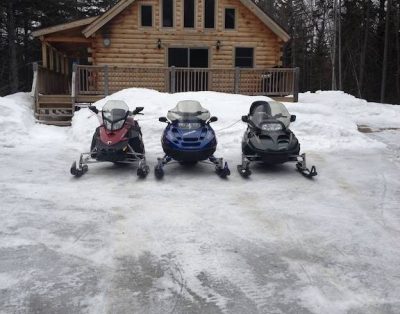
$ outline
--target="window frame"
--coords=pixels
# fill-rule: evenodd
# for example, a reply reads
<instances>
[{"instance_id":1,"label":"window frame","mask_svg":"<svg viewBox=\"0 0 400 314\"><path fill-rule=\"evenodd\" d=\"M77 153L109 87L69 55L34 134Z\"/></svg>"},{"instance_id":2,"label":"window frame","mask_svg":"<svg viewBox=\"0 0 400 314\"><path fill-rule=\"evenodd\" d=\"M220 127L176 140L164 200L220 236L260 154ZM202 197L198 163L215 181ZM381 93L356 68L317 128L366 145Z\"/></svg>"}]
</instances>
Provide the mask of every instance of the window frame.
<instances>
[{"instance_id":1,"label":"window frame","mask_svg":"<svg viewBox=\"0 0 400 314\"><path fill-rule=\"evenodd\" d=\"M238 11L237 7L231 6L225 6L227 7L223 7L223 23L222 25L224 30L229 31L233 31L237 30L238 18ZM235 13L234 20L234 28L226 28L226 23L225 25L226 17L226 9L233 9Z\"/></svg>"},{"instance_id":2,"label":"window frame","mask_svg":"<svg viewBox=\"0 0 400 314\"><path fill-rule=\"evenodd\" d=\"M255 47L243 46L235 46L233 50L233 64L234 68L238 67L242 69L254 69L256 66L255 58L256 54L256 49ZM237 49L252 49L253 52L252 57L252 65L253 66L249 67L236 66L236 59Z\"/></svg>"},{"instance_id":3,"label":"window frame","mask_svg":"<svg viewBox=\"0 0 400 314\"><path fill-rule=\"evenodd\" d=\"M147 29L154 28L155 24L155 13L154 6L153 4L149 4L143 3L139 5L139 28ZM151 7L152 13L151 11L152 25L150 26L143 26L142 23L142 7L143 7L146 6Z\"/></svg>"},{"instance_id":4,"label":"window frame","mask_svg":"<svg viewBox=\"0 0 400 314\"><path fill-rule=\"evenodd\" d=\"M160 25L160 29L169 30L174 30L177 24L176 17L176 6L177 0L170 0L173 2L172 5L172 26L163 26L163 5L164 0L159 0L159 9Z\"/></svg>"}]
</instances>

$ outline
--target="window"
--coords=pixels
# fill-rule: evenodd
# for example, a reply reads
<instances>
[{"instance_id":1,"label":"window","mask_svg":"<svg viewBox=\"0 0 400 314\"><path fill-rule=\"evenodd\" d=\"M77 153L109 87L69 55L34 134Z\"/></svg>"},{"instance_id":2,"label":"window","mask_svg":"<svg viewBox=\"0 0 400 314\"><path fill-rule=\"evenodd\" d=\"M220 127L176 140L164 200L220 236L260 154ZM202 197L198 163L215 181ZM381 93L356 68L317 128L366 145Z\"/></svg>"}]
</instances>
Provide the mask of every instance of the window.
<instances>
[{"instance_id":1,"label":"window","mask_svg":"<svg viewBox=\"0 0 400 314\"><path fill-rule=\"evenodd\" d=\"M141 8L141 26L146 27L151 27L153 23L152 18L152 6L150 5L142 5Z\"/></svg>"},{"instance_id":2,"label":"window","mask_svg":"<svg viewBox=\"0 0 400 314\"><path fill-rule=\"evenodd\" d=\"M168 66L182 67L203 68L208 68L208 53L209 53L207 48L168 48Z\"/></svg>"},{"instance_id":3,"label":"window","mask_svg":"<svg viewBox=\"0 0 400 314\"><path fill-rule=\"evenodd\" d=\"M235 11L237 11L233 8L225 8L225 29L235 29Z\"/></svg>"},{"instance_id":4,"label":"window","mask_svg":"<svg viewBox=\"0 0 400 314\"><path fill-rule=\"evenodd\" d=\"M252 68L254 65L254 48L235 48L235 67Z\"/></svg>"},{"instance_id":5,"label":"window","mask_svg":"<svg viewBox=\"0 0 400 314\"><path fill-rule=\"evenodd\" d=\"M204 27L207 28L214 28L215 26L215 0L205 0L204 13Z\"/></svg>"},{"instance_id":6,"label":"window","mask_svg":"<svg viewBox=\"0 0 400 314\"><path fill-rule=\"evenodd\" d=\"M187 28L194 28L195 10L195 0L184 0L184 27Z\"/></svg>"},{"instance_id":7,"label":"window","mask_svg":"<svg viewBox=\"0 0 400 314\"><path fill-rule=\"evenodd\" d=\"M173 27L173 15L174 0L162 0L162 26L165 27Z\"/></svg>"}]
</instances>

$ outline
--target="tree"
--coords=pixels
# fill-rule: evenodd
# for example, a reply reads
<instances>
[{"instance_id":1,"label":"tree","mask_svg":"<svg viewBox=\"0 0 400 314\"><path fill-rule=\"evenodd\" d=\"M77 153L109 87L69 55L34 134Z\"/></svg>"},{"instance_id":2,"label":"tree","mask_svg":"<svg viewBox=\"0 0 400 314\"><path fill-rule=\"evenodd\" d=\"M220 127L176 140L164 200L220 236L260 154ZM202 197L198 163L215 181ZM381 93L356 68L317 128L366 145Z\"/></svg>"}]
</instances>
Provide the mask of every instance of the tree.
<instances>
[{"instance_id":1,"label":"tree","mask_svg":"<svg viewBox=\"0 0 400 314\"><path fill-rule=\"evenodd\" d=\"M382 73L381 88L380 101L382 104L385 100L385 91L386 87L387 71L388 60L389 38L389 31L391 6L391 0L387 0L386 11L385 31L384 48L383 58Z\"/></svg>"},{"instance_id":2,"label":"tree","mask_svg":"<svg viewBox=\"0 0 400 314\"><path fill-rule=\"evenodd\" d=\"M17 50L16 35L15 11L14 8L14 0L9 0L7 4L7 31L8 35L9 57L9 61L10 69L9 67L10 87L10 91L13 93L17 92L19 87L18 74Z\"/></svg>"}]
</instances>

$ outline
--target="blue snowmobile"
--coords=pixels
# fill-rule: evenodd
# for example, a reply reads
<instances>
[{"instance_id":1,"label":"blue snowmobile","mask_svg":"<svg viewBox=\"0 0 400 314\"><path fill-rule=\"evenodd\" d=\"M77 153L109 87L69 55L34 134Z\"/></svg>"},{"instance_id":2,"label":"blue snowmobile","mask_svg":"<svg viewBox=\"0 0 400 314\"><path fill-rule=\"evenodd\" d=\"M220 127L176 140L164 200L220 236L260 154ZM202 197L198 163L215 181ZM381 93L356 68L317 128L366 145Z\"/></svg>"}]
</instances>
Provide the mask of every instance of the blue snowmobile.
<instances>
[{"instance_id":1,"label":"blue snowmobile","mask_svg":"<svg viewBox=\"0 0 400 314\"><path fill-rule=\"evenodd\" d=\"M217 121L217 117L211 117L209 111L202 107L198 101L188 100L178 102L175 108L168 111L167 117L160 117L159 121L168 124L164 132L161 140L163 149L166 155L162 158L158 158L158 163L155 168L155 174L156 178L161 179L164 175L163 167L167 164L174 160L184 165L193 165L199 162L209 163L215 166L216 173L222 178L225 178L231 174L226 161L224 164L223 158L218 158L214 157L214 152L216 151L217 143L215 132L210 125L210 123Z\"/></svg>"}]
</instances>

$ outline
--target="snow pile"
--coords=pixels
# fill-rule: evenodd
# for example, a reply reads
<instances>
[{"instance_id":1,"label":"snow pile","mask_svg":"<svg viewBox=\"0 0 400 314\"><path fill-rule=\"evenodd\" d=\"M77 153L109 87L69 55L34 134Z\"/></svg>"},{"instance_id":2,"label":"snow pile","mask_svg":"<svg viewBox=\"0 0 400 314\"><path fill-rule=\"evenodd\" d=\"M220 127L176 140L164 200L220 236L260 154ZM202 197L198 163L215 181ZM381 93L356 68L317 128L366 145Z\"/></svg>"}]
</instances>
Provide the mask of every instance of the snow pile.
<instances>
[{"instance_id":1,"label":"snow pile","mask_svg":"<svg viewBox=\"0 0 400 314\"><path fill-rule=\"evenodd\" d=\"M353 96L340 91L318 91L315 93L309 93L300 94L300 103L316 104L320 107L324 107L332 109L334 114L344 114L351 118L357 125L367 125L374 128L400 128L400 106L368 102L362 99L359 99Z\"/></svg>"},{"instance_id":2,"label":"snow pile","mask_svg":"<svg viewBox=\"0 0 400 314\"><path fill-rule=\"evenodd\" d=\"M33 100L29 93L19 93L0 98L0 133L2 134L0 146L12 146L22 141L28 134L35 122L34 115L32 109Z\"/></svg>"},{"instance_id":3,"label":"snow pile","mask_svg":"<svg viewBox=\"0 0 400 314\"><path fill-rule=\"evenodd\" d=\"M358 131L357 124L379 125L395 127L400 125L400 108L388 105L371 104L340 92L321 92L314 94L309 93L301 94L299 103L286 103L288 110L293 114L297 115L297 121L291 125L292 130L296 133L305 151L332 151L336 149L377 149L385 147L382 143L375 141ZM239 156L241 139L246 125L240 121L242 115L247 114L251 103L256 100L267 100L271 98L260 96L248 96L218 93L214 92L194 92L171 94L157 92L152 90L131 88L121 91L95 103L96 107L101 109L108 99L124 100L132 110L137 106L143 106L145 115L137 117L142 127L147 151L162 153L160 139L165 124L158 122L158 117L166 115L167 111L175 106L178 101L191 99L197 100L214 115L218 117L219 121L213 124L218 136L220 154L234 154ZM85 108L76 113L73 120L72 131L73 140L84 150L89 146L94 129L98 126L97 116Z\"/></svg>"},{"instance_id":4,"label":"snow pile","mask_svg":"<svg viewBox=\"0 0 400 314\"><path fill-rule=\"evenodd\" d=\"M227 94L212 92L193 92L172 94L162 93L152 90L131 88L118 92L110 96L95 103L97 108L101 109L108 100L113 99L124 100L132 110L136 107L144 107L143 116L140 115L135 117L140 122L144 136L146 150L151 151L162 152L160 142L162 132L166 125L158 121L159 117L167 115L167 111L175 106L178 101L183 100L198 100L203 106L209 110L212 116L216 116L220 119L212 125L217 132L219 137L219 148L220 152L234 149L240 151L240 141L246 126L241 122L241 116L248 112L250 104L256 100L270 100L270 98L264 97L254 97L239 95ZM93 132L99 123L96 115L87 109L83 109L75 114L72 124L72 133L73 139L79 143L82 148L86 149L90 143ZM218 131L235 123L233 127Z\"/></svg>"}]
</instances>

